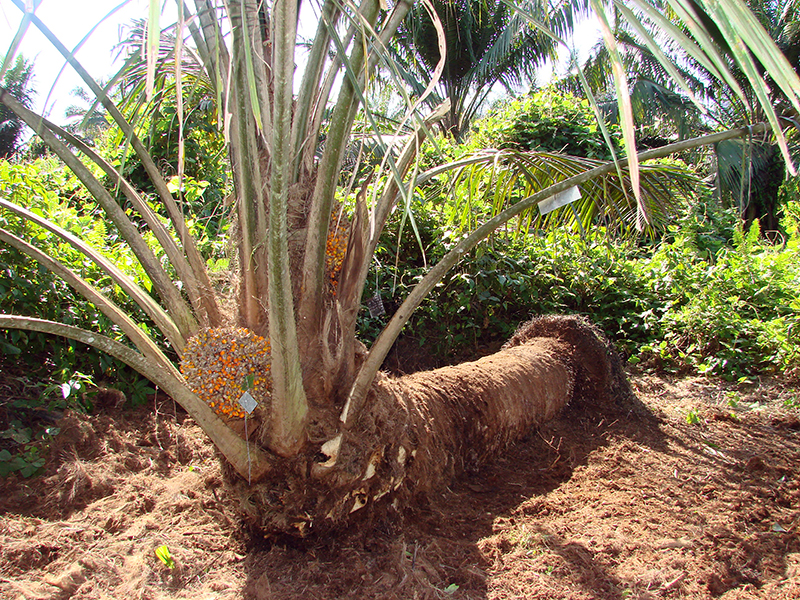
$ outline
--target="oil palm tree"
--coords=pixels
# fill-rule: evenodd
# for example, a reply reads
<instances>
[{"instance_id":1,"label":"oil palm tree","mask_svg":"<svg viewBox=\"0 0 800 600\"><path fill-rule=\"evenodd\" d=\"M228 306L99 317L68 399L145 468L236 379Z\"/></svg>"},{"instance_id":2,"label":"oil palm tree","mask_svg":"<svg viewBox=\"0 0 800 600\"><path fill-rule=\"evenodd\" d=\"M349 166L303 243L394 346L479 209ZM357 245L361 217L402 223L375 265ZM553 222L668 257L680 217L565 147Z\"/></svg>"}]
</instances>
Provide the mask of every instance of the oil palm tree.
<instances>
[{"instance_id":1,"label":"oil palm tree","mask_svg":"<svg viewBox=\"0 0 800 600\"><path fill-rule=\"evenodd\" d=\"M779 190L786 177L786 169L774 139L770 137L750 136L738 141L729 140L715 146L718 189L721 196L731 204L738 207L743 219L747 225L758 219L763 233L777 232L779 228ZM800 72L800 10L793 0L770 2L762 0L749 0L747 4L796 72ZM724 125L750 122L763 114L755 98L755 91L743 80L741 85L746 92L746 102L729 94L720 94L721 100L713 107L718 121ZM793 155L798 153L797 139L800 134L799 112L784 98L780 89L772 84L769 94L770 101L774 104L781 121L793 130L790 139L794 141L791 147ZM755 69L770 82L770 73L758 63ZM739 79L744 80L743 73L737 73Z\"/></svg>"},{"instance_id":2,"label":"oil palm tree","mask_svg":"<svg viewBox=\"0 0 800 600\"><path fill-rule=\"evenodd\" d=\"M759 92L742 69L734 66L728 81L713 77L708 68L679 45L666 43L661 46L664 51L672 54L692 99L681 90L675 77L666 70L642 35L618 14L613 33L623 51L623 62L631 82L631 103L635 120L640 132L638 144L653 146L666 144L675 137L682 140L689 131L724 129L766 119L766 112L758 97ZM718 193L730 204L738 207L746 224L758 218L765 231L778 230L778 191L785 177L786 166L776 139L770 136L749 136L744 139L727 140L714 145L714 162ZM800 69L800 20L796 3L792 0L773 2L746 0L750 10L794 70ZM605 100L599 104L611 122L619 120L610 56L606 47L600 45L582 67L593 92ZM769 88L760 92L782 124L792 130L789 139L797 138L797 110L784 96L781 88L771 82ZM734 64L734 52L730 42L701 5L688 1L687 6L709 30L709 37L728 61ZM572 75L560 82L560 86L572 90L580 89L578 76ZM769 81L769 72L759 61L754 60L751 72ZM678 23L679 14L664 3L665 15Z\"/></svg>"},{"instance_id":3,"label":"oil palm tree","mask_svg":"<svg viewBox=\"0 0 800 600\"><path fill-rule=\"evenodd\" d=\"M65 116L74 121L66 128L72 133L81 135L86 140L93 142L105 131L109 128L109 123L104 112L93 107L94 100L84 88L78 87L72 91L72 96L89 105L89 108L76 104L68 106L65 110Z\"/></svg>"},{"instance_id":4,"label":"oil palm tree","mask_svg":"<svg viewBox=\"0 0 800 600\"><path fill-rule=\"evenodd\" d=\"M634 120L637 130L637 142L642 147L668 143L669 139L685 139L690 133L703 130L702 111L686 94L682 93L678 82L664 68L648 47L625 28L625 22L617 20L614 25L614 35L619 45L622 60L630 81L630 101ZM597 96L599 108L609 123L618 124L621 118L614 88L614 79L609 51L605 45L598 43L581 68L592 91ZM706 81L696 73L679 64L677 68L694 95L705 103L709 101L708 94L713 93L708 87ZM583 91L579 76L574 72L556 83L557 88L582 95Z\"/></svg>"},{"instance_id":5,"label":"oil palm tree","mask_svg":"<svg viewBox=\"0 0 800 600\"><path fill-rule=\"evenodd\" d=\"M30 111L0 88L0 102L25 121L81 180L145 269L153 289L149 294L90 245L26 209L0 198L0 209L25 220L36 234L27 240L0 229L0 241L21 250L63 278L104 312L129 337L127 346L96 332L29 317L0 314L0 327L32 329L73 338L119 358L149 378L187 410L220 450L228 479L249 519L267 529L306 533L340 523L368 505L407 500L440 484L470 461L486 460L579 394L608 399L622 385L613 376L606 345L592 329L575 320L536 322L499 354L475 364L393 380L378 373L384 358L413 310L458 260L496 228L575 186L616 189L621 197L634 197L632 215L648 218L636 159L669 154L670 146L612 163L573 164L539 153L483 152L419 173L414 159L430 128L450 111L446 105L427 115L418 111L435 80L411 103L406 120L415 132L386 163L385 173L373 195L364 184L349 218L342 218L336 199L341 164L358 110L369 120L368 88L378 61L392 61L386 49L414 3L402 1L385 8L376 0L352 4L326 1L296 94L294 87L298 2L284 0L225 2L195 0L193 13L180 1L173 53L194 52L212 89L227 139L235 190L237 264L230 275L234 294L213 284L179 205L128 118L22 0L11 0L24 13L21 29L33 24L63 53L120 129L150 177L155 194L146 200L108 161L70 133ZM369 350L356 341L355 328L363 287L381 231L391 211L425 180L450 171L465 179L481 177L479 172L500 171L525 184L518 200L459 241L410 293ZM57 235L102 267L139 306L180 359L180 369L133 318L35 244L38 235ZM153 0L148 25L146 91L154 90L159 64L159 2ZM779 54L756 29L741 28L744 41L770 67ZM104 172L112 190L119 189L137 215L136 223L82 161L90 161ZM173 66L178 124L184 120L182 60ZM795 75L771 71L796 107L800 85ZM553 39L559 37L521 4L517 14ZM686 142L683 147L744 135L740 130ZM740 18L737 0L721 0L719 4ZM730 72L725 61L717 62L720 77ZM153 203L169 217L165 223L152 208Z\"/></svg>"}]
</instances>

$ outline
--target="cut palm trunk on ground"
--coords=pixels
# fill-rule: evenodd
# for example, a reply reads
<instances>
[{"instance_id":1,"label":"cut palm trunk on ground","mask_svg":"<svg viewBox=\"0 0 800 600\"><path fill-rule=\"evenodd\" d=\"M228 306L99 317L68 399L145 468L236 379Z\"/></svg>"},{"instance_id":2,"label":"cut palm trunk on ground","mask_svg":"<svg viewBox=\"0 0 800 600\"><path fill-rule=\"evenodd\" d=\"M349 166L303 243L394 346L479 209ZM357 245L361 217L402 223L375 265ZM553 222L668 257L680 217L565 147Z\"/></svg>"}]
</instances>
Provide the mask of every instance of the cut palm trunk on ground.
<instances>
[{"instance_id":1,"label":"cut palm trunk on ground","mask_svg":"<svg viewBox=\"0 0 800 600\"><path fill-rule=\"evenodd\" d=\"M466 468L474 468L501 454L509 446L558 414L572 400L606 404L627 400L631 392L620 363L609 341L594 327L581 317L545 317L526 323L500 351L476 361L396 378L380 374L369 392L367 404L354 425L321 445L328 431L335 431L335 421L317 413L318 438L309 440L307 452L274 467L280 477L268 477L250 486L231 472L228 481L242 499L241 505L250 520L265 532L284 532L305 535L343 525L352 514L390 507L407 507L424 494L441 488Z\"/></svg>"}]
</instances>

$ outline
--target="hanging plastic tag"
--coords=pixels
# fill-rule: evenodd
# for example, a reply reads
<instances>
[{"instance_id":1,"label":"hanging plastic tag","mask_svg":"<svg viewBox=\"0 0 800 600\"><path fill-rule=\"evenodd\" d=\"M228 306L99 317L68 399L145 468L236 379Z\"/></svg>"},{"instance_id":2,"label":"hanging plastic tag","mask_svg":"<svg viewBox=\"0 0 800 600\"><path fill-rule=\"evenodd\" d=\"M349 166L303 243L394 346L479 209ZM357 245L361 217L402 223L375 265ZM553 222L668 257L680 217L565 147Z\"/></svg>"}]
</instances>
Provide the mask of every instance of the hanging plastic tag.
<instances>
[{"instance_id":1,"label":"hanging plastic tag","mask_svg":"<svg viewBox=\"0 0 800 600\"><path fill-rule=\"evenodd\" d=\"M539 211L542 216L557 209L558 208L579 200L581 197L581 193L578 186L574 186L543 200L538 203Z\"/></svg>"},{"instance_id":2,"label":"hanging plastic tag","mask_svg":"<svg viewBox=\"0 0 800 600\"><path fill-rule=\"evenodd\" d=\"M376 289L375 295L371 297L366 300L366 305L369 310L371 317L374 318L385 314L385 309L379 291Z\"/></svg>"},{"instance_id":3,"label":"hanging plastic tag","mask_svg":"<svg viewBox=\"0 0 800 600\"><path fill-rule=\"evenodd\" d=\"M244 420L245 430L245 440L247 444L248 474L248 483L251 483L251 464L250 449L247 416L253 412L258 405L258 403L248 391L245 391L239 399L238 402L241 407L245 412Z\"/></svg>"},{"instance_id":4,"label":"hanging plastic tag","mask_svg":"<svg viewBox=\"0 0 800 600\"><path fill-rule=\"evenodd\" d=\"M248 414L252 413L255 408L257 407L258 403L249 392L250 391L245 391L239 399L238 401L242 409Z\"/></svg>"}]
</instances>

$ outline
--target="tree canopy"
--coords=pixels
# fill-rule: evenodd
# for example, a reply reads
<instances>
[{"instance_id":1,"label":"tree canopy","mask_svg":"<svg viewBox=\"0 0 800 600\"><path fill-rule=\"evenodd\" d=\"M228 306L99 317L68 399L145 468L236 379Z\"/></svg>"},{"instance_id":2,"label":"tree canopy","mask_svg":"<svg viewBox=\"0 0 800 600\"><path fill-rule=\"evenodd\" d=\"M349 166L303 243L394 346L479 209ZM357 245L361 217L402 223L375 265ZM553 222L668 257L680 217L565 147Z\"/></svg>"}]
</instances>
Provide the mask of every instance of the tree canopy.
<instances>
[{"instance_id":1,"label":"tree canopy","mask_svg":"<svg viewBox=\"0 0 800 600\"><path fill-rule=\"evenodd\" d=\"M31 107L35 93L32 87L33 73L33 63L18 55L13 66L6 71L2 78L2 87L25 107ZM7 107L0 105L0 158L8 158L16 152L24 126L23 121Z\"/></svg>"},{"instance_id":2,"label":"tree canopy","mask_svg":"<svg viewBox=\"0 0 800 600\"><path fill-rule=\"evenodd\" d=\"M420 94L427 82L433 80L440 61L443 62L436 93L427 100L434 106L447 97L450 101L450 112L442 121L443 130L460 139L494 86L500 83L507 91L534 82L537 68L556 58L557 42L518 13L511 5L496 0L435 0L429 7L421 3L414 6L401 24L392 47L396 53L403 82ZM578 18L588 12L588 3L578 0L554 4L527 0L522 6L558 36L569 36ZM439 39L434 14L441 24L443 40Z\"/></svg>"}]
</instances>

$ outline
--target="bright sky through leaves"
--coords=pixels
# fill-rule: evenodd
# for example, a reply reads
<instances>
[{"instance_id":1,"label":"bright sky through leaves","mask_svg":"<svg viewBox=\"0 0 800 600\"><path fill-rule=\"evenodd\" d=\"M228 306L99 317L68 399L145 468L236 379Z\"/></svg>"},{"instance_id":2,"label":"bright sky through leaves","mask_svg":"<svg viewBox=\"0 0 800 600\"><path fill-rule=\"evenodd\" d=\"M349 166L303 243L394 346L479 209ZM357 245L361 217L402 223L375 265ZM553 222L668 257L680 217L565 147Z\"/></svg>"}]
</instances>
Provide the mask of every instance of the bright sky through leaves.
<instances>
[{"instance_id":1,"label":"bright sky through leaves","mask_svg":"<svg viewBox=\"0 0 800 600\"><path fill-rule=\"evenodd\" d=\"M72 90L79 86L86 87L70 66L65 69L51 96L46 109L43 104L64 62L63 58L34 26L29 26L19 52L27 59L34 61L34 87L37 92L34 105L36 111L44 111L56 122L65 122L64 111L70 105L83 103L72 95ZM100 25L76 56L92 76L98 79L108 78L123 63L115 60L118 53L117 46L126 26L135 18L146 18L148 7L147 0L133 0ZM69 49L73 49L90 30L111 10L122 0L44 0L36 12L39 17ZM11 2L0 0L0 54L5 55L17 29L23 13ZM163 24L173 23L168 12Z\"/></svg>"},{"instance_id":2,"label":"bright sky through leaves","mask_svg":"<svg viewBox=\"0 0 800 600\"><path fill-rule=\"evenodd\" d=\"M86 87L70 66L65 69L51 95L47 107L42 106L64 62L61 56L32 24L25 35L20 52L27 59L34 61L34 86L37 91L34 107L59 124L65 122L64 111L68 106L83 103L71 93L77 86ZM100 80L110 77L123 62L117 59L118 51L116 47L131 21L137 18L147 18L148 0L130 0L130 2L100 25L77 54L78 59L93 77ZM113 0L44 0L36 13L70 50L113 8L122 1ZM6 52L17 30L22 14L11 2L0 0L0 55ZM576 25L574 39L583 61L599 35L596 23L589 21ZM301 35L313 36L318 10L314 7L301 13ZM540 70L536 83L541 86L554 75L564 75L564 68L547 65ZM174 3L167 2L161 25L166 26L176 21ZM567 52L562 50L561 58L566 62ZM304 2L303 6L308 9L310 3Z\"/></svg>"}]
</instances>

